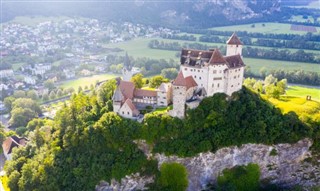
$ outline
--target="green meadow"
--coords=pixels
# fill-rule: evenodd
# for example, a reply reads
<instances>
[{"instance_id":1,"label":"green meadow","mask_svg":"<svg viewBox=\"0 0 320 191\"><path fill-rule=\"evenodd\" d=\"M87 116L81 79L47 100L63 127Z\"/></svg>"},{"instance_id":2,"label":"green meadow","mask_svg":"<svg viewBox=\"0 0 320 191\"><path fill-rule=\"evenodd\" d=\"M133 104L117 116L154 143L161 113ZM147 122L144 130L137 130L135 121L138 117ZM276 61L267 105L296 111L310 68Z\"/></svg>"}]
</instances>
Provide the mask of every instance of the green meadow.
<instances>
[{"instance_id":1,"label":"green meadow","mask_svg":"<svg viewBox=\"0 0 320 191\"><path fill-rule=\"evenodd\" d=\"M81 86L83 89L86 86L90 88L91 83L93 85L97 83L95 82L98 82L114 78L119 76L112 74L101 74L99 75L95 75L88 77L84 77L73 80L67 81L61 84L60 87L67 88L73 87L76 91L77 89L77 88Z\"/></svg>"}]
</instances>

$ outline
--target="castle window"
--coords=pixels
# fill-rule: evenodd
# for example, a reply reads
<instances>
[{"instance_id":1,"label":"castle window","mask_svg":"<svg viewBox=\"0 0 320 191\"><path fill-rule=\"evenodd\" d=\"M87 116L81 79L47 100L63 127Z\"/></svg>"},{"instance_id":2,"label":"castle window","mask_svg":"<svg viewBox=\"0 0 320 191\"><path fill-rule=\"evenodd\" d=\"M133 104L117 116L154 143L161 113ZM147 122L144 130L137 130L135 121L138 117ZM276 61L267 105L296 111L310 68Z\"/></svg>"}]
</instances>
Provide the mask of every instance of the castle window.
<instances>
[{"instance_id":1,"label":"castle window","mask_svg":"<svg viewBox=\"0 0 320 191\"><path fill-rule=\"evenodd\" d=\"M195 75L194 78L197 78Z\"/></svg>"},{"instance_id":2,"label":"castle window","mask_svg":"<svg viewBox=\"0 0 320 191\"><path fill-rule=\"evenodd\" d=\"M216 74L218 72L215 70L213 70L213 74Z\"/></svg>"},{"instance_id":3,"label":"castle window","mask_svg":"<svg viewBox=\"0 0 320 191\"><path fill-rule=\"evenodd\" d=\"M166 97L163 97L163 99L166 99Z\"/></svg>"},{"instance_id":4,"label":"castle window","mask_svg":"<svg viewBox=\"0 0 320 191\"><path fill-rule=\"evenodd\" d=\"M214 87L214 84L212 84L212 87Z\"/></svg>"},{"instance_id":5,"label":"castle window","mask_svg":"<svg viewBox=\"0 0 320 191\"><path fill-rule=\"evenodd\" d=\"M230 86L233 87L233 85Z\"/></svg>"},{"instance_id":6,"label":"castle window","mask_svg":"<svg viewBox=\"0 0 320 191\"><path fill-rule=\"evenodd\" d=\"M128 115L131 113L127 112Z\"/></svg>"},{"instance_id":7,"label":"castle window","mask_svg":"<svg viewBox=\"0 0 320 191\"><path fill-rule=\"evenodd\" d=\"M201 77L198 78L201 80Z\"/></svg>"},{"instance_id":8,"label":"castle window","mask_svg":"<svg viewBox=\"0 0 320 191\"><path fill-rule=\"evenodd\" d=\"M185 71L187 71L187 68L185 68Z\"/></svg>"},{"instance_id":9,"label":"castle window","mask_svg":"<svg viewBox=\"0 0 320 191\"><path fill-rule=\"evenodd\" d=\"M219 82L217 85L218 89L219 87Z\"/></svg>"},{"instance_id":10,"label":"castle window","mask_svg":"<svg viewBox=\"0 0 320 191\"><path fill-rule=\"evenodd\" d=\"M238 45L235 46L238 47Z\"/></svg>"},{"instance_id":11,"label":"castle window","mask_svg":"<svg viewBox=\"0 0 320 191\"><path fill-rule=\"evenodd\" d=\"M121 113L124 114L124 111Z\"/></svg>"},{"instance_id":12,"label":"castle window","mask_svg":"<svg viewBox=\"0 0 320 191\"><path fill-rule=\"evenodd\" d=\"M200 70L197 71L200 72Z\"/></svg>"}]
</instances>

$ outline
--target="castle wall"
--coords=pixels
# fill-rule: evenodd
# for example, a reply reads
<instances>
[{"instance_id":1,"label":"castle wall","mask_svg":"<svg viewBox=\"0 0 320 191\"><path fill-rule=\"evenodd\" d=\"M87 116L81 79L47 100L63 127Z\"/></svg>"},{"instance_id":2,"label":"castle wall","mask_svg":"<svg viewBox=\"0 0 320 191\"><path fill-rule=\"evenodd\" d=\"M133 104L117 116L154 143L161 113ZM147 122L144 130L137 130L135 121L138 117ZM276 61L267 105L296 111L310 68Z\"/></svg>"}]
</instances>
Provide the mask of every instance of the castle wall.
<instances>
[{"instance_id":1,"label":"castle wall","mask_svg":"<svg viewBox=\"0 0 320 191\"><path fill-rule=\"evenodd\" d=\"M225 92L229 95L232 95L232 93L237 91L241 89L242 88L243 76L244 71L244 67L240 67L240 68L229 69L228 74L228 76L227 81L228 79L227 88L227 92Z\"/></svg>"},{"instance_id":2,"label":"castle wall","mask_svg":"<svg viewBox=\"0 0 320 191\"><path fill-rule=\"evenodd\" d=\"M227 47L226 56L229 56L241 54L239 55L242 56L242 45L231 45L227 44Z\"/></svg>"},{"instance_id":3,"label":"castle wall","mask_svg":"<svg viewBox=\"0 0 320 191\"><path fill-rule=\"evenodd\" d=\"M117 102L113 101L113 112L118 113L119 109L120 111L121 106L121 102Z\"/></svg>"},{"instance_id":4,"label":"castle wall","mask_svg":"<svg viewBox=\"0 0 320 191\"><path fill-rule=\"evenodd\" d=\"M226 82L225 84L226 78L225 80L225 75L224 71L227 69L227 65L223 64L219 65L211 65L209 66L208 77L208 83L207 96L211 96L216 93L221 93L225 92L226 87L225 89Z\"/></svg>"},{"instance_id":5,"label":"castle wall","mask_svg":"<svg viewBox=\"0 0 320 191\"><path fill-rule=\"evenodd\" d=\"M185 109L186 93L186 87L180 86L173 86L173 110L170 111L170 115L174 117L183 118L185 113Z\"/></svg>"},{"instance_id":6,"label":"castle wall","mask_svg":"<svg viewBox=\"0 0 320 191\"><path fill-rule=\"evenodd\" d=\"M204 87L207 91L208 77L208 68L206 67L197 67L187 66L181 65L180 69L183 73L183 75L184 77L193 76L194 80L195 80L199 87Z\"/></svg>"}]
</instances>

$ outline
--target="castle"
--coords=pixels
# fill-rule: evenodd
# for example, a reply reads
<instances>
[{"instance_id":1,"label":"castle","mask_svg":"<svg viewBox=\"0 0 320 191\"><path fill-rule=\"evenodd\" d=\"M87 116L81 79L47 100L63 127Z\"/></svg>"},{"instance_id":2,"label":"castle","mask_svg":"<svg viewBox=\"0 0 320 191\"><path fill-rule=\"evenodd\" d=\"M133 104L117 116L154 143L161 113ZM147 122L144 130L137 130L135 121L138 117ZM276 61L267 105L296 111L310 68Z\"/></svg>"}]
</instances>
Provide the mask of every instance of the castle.
<instances>
[{"instance_id":1,"label":"castle","mask_svg":"<svg viewBox=\"0 0 320 191\"><path fill-rule=\"evenodd\" d=\"M127 118L137 118L139 115L139 108L142 108L148 105L155 107L165 107L172 103L173 105L173 109L169 111L169 114L174 117L184 118L186 107L191 108L196 108L204 97L211 96L217 93L224 93L230 96L234 92L240 90L242 86L245 65L242 59L242 43L234 32L227 42L226 56L223 56L218 49L211 49L207 51L186 49L182 49L180 61L180 70L178 75L172 83L163 83L156 91L146 90L135 88L133 83L128 81L128 77L132 75L132 68L128 67L128 64L125 64L124 73L124 81L120 81L113 97L113 103L114 111L120 115Z\"/></svg>"}]
</instances>

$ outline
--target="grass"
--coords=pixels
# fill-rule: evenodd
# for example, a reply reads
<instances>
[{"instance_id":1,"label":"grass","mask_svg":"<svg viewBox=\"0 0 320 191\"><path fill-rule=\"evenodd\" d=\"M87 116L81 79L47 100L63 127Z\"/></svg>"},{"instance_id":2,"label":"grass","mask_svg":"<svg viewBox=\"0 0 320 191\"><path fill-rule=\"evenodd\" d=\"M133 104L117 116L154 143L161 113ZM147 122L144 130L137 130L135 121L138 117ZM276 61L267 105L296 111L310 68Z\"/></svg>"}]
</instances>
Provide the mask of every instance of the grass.
<instances>
[{"instance_id":1,"label":"grass","mask_svg":"<svg viewBox=\"0 0 320 191\"><path fill-rule=\"evenodd\" d=\"M26 63L16 63L12 64L12 69L15 71L17 71L20 67L24 65Z\"/></svg>"},{"instance_id":2,"label":"grass","mask_svg":"<svg viewBox=\"0 0 320 191\"><path fill-rule=\"evenodd\" d=\"M259 70L263 67L265 67L268 71L273 70L282 69L287 71L298 70L302 70L312 72L318 72L320 75L320 70L315 70L315 68L320 67L316 64L309 63L295 62L287 61L269 60L265 59L245 58L244 56L243 60L244 62L247 66L250 66L251 72L256 73L254 74L259 74Z\"/></svg>"},{"instance_id":3,"label":"grass","mask_svg":"<svg viewBox=\"0 0 320 191\"><path fill-rule=\"evenodd\" d=\"M166 112L173 109L173 106L171 105L167 107L164 107L156 108L154 112L152 113L159 114L163 114L168 113Z\"/></svg>"},{"instance_id":4,"label":"grass","mask_svg":"<svg viewBox=\"0 0 320 191\"><path fill-rule=\"evenodd\" d=\"M301 23L305 22L309 22L314 23L314 18L310 16L309 15L307 19L305 19L304 20L303 15L296 15L292 16L289 20L290 21L297 22L301 22Z\"/></svg>"},{"instance_id":5,"label":"grass","mask_svg":"<svg viewBox=\"0 0 320 191\"><path fill-rule=\"evenodd\" d=\"M111 79L119 76L112 74L102 74L100 75L95 75L88 77L84 77L69 81L65 82L60 85L60 87L67 88L73 87L77 92L77 88L81 86L83 89L85 86L89 86L88 87L92 84L95 84L98 80L99 82L101 81Z\"/></svg>"},{"instance_id":6,"label":"grass","mask_svg":"<svg viewBox=\"0 0 320 191\"><path fill-rule=\"evenodd\" d=\"M138 38L130 41L113 44L108 44L104 46L108 47L113 48L117 47L127 51L129 55L135 57L135 58L140 57L146 57L154 59L174 59L177 63L180 60L175 55L177 51L162 50L156 49L150 49L147 44L152 40L160 40L166 42L181 42L179 43L190 42L191 41L184 41L167 39L153 38ZM310 63L294 62L286 61L270 60L264 59L244 58L245 64L251 67L251 72L258 74L260 69L265 66L269 70L276 69L293 70L297 70L302 69L306 71L315 71L315 65L315 64ZM206 45L220 46L225 44L211 43L201 43ZM125 55L125 51L118 54ZM317 71L320 73L320 70L316 70Z\"/></svg>"},{"instance_id":7,"label":"grass","mask_svg":"<svg viewBox=\"0 0 320 191\"><path fill-rule=\"evenodd\" d=\"M312 100L315 100L320 102L320 89L312 88L303 87L299 86L291 86L287 89L286 93L288 96L292 96L304 98L305 99L307 95L310 95L312 98Z\"/></svg>"},{"instance_id":8,"label":"grass","mask_svg":"<svg viewBox=\"0 0 320 191\"><path fill-rule=\"evenodd\" d=\"M0 180L2 183L4 190L5 191L10 191L10 188L8 186L8 177L6 176L2 176L1 175Z\"/></svg>"},{"instance_id":9,"label":"grass","mask_svg":"<svg viewBox=\"0 0 320 191\"><path fill-rule=\"evenodd\" d=\"M212 28L213 30L224 31L244 31L251 32L266 33L285 34L285 33L290 34L305 34L308 32L304 31L294 31L290 30L291 24L277 23L254 23L253 24L251 24L237 25L222 27L216 27ZM316 27L319 32L320 28L320 27ZM256 26L254 27L252 27L252 25L254 24ZM265 24L265 26L261 25L264 24Z\"/></svg>"}]
</instances>

